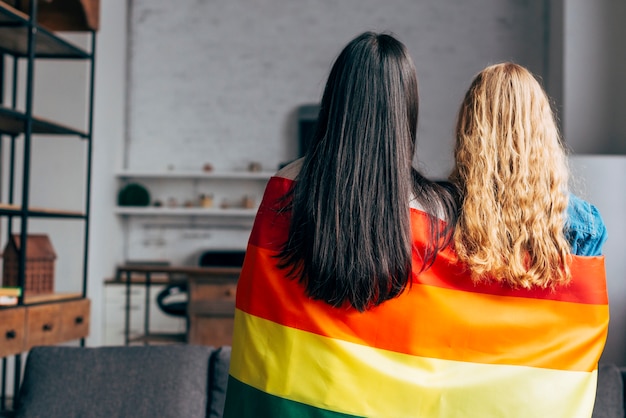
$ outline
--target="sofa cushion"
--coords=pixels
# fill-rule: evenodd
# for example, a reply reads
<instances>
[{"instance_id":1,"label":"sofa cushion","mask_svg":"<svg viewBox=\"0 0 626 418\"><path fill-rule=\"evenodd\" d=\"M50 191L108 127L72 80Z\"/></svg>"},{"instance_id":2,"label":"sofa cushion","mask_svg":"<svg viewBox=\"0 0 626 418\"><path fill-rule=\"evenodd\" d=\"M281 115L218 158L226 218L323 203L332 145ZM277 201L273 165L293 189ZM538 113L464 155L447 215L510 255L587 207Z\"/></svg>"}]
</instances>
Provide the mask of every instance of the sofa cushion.
<instances>
[{"instance_id":1,"label":"sofa cushion","mask_svg":"<svg viewBox=\"0 0 626 418\"><path fill-rule=\"evenodd\" d=\"M210 408L208 412L209 418L222 418L224 409L230 361L231 353L231 347L227 346L222 346L211 355L210 371L211 379L210 377L209 398Z\"/></svg>"},{"instance_id":2,"label":"sofa cushion","mask_svg":"<svg viewBox=\"0 0 626 418\"><path fill-rule=\"evenodd\" d=\"M595 403L592 418L622 418L625 416L624 411L624 388L622 376L620 369L614 364L605 363L598 366L598 382Z\"/></svg>"},{"instance_id":3,"label":"sofa cushion","mask_svg":"<svg viewBox=\"0 0 626 418\"><path fill-rule=\"evenodd\" d=\"M85 348L77 347L37 347L32 349L28 355L16 413L16 417L123 417L206 417L207 405L209 358L214 349L202 346L171 345L167 346L140 346Z\"/></svg>"}]
</instances>

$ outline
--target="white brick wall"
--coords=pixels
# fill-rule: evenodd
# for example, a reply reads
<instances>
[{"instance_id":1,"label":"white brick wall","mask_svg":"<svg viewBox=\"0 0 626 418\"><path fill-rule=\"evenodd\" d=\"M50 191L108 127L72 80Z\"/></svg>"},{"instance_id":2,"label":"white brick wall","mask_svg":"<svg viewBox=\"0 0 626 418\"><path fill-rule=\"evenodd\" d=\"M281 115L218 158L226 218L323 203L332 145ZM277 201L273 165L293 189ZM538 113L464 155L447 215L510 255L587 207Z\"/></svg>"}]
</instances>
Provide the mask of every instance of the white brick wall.
<instances>
[{"instance_id":1,"label":"white brick wall","mask_svg":"<svg viewBox=\"0 0 626 418\"><path fill-rule=\"evenodd\" d=\"M451 166L452 128L458 104L473 75L486 65L498 61L512 59L540 73L543 69L543 0L441 0L435 1L381 0L232 0L220 2L204 0L132 0L131 5L131 51L128 166L134 169L165 168L169 165L183 169L199 169L206 161L221 169L242 168L254 159L270 169L294 157L297 149L295 116L297 105L319 100L330 65L342 47L360 32L371 29L391 31L407 44L416 63L421 86L421 107L419 160L428 162L426 170L436 176L445 175Z\"/></svg>"}]
</instances>

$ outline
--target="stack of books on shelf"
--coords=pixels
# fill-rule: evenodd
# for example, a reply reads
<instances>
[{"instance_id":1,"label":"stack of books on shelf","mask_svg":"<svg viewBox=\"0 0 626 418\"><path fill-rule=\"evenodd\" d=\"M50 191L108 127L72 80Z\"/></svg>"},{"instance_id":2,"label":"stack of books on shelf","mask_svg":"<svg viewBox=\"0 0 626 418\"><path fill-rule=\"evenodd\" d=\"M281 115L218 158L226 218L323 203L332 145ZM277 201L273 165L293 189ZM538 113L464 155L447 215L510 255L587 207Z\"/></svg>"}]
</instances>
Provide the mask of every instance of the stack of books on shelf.
<instances>
[{"instance_id":1,"label":"stack of books on shelf","mask_svg":"<svg viewBox=\"0 0 626 418\"><path fill-rule=\"evenodd\" d=\"M0 306L8 306L17 305L19 296L21 295L21 288L17 287L0 287Z\"/></svg>"}]
</instances>

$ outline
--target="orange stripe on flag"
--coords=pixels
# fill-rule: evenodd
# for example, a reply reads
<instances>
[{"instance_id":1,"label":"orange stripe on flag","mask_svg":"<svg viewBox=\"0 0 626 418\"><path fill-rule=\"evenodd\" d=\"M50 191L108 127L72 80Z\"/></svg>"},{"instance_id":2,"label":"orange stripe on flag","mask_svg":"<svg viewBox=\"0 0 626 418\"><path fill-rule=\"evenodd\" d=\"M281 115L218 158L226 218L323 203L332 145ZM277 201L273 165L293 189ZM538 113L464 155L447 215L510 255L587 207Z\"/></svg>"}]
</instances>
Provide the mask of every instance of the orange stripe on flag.
<instances>
[{"instance_id":1,"label":"orange stripe on flag","mask_svg":"<svg viewBox=\"0 0 626 418\"><path fill-rule=\"evenodd\" d=\"M520 365L565 370L591 371L595 369L605 341L609 306L573 303L548 299L537 299L467 291L416 283L399 297L363 313L348 307L334 308L324 302L309 300L298 281L286 279L283 273L275 267L275 252L249 245L239 282L236 307L250 314L290 327L329 337L401 353L442 359L494 364Z\"/></svg>"}]
</instances>

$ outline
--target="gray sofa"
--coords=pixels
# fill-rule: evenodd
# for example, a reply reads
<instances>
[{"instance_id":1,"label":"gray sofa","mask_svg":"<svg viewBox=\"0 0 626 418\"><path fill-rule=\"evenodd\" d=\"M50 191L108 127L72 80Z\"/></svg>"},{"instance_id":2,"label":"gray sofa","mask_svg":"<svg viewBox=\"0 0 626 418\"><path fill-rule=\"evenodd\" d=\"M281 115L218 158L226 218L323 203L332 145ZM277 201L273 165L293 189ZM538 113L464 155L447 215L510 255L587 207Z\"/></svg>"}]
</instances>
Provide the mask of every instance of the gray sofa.
<instances>
[{"instance_id":1,"label":"gray sofa","mask_svg":"<svg viewBox=\"0 0 626 418\"><path fill-rule=\"evenodd\" d=\"M189 345L173 345L169 346L144 346L88 348L68 347L35 347L28 356L17 409L10 415L16 417L70 418L75 417L130 417L137 418L198 417L221 418L223 412L230 358L230 347L215 348ZM593 418L624 418L624 381L626 369L610 364L600 364L597 395Z\"/></svg>"},{"instance_id":2,"label":"gray sofa","mask_svg":"<svg viewBox=\"0 0 626 418\"><path fill-rule=\"evenodd\" d=\"M12 416L33 418L110 417L152 417L222 418L230 357L230 347L215 348L189 345L163 345L156 346L101 347L95 348L65 347L35 347L28 354L22 383L17 404Z\"/></svg>"},{"instance_id":3,"label":"gray sofa","mask_svg":"<svg viewBox=\"0 0 626 418\"><path fill-rule=\"evenodd\" d=\"M593 418L622 418L626 416L625 407L625 390L624 381L626 378L626 367L619 367L614 364L606 363L601 363L599 367L598 380L598 387L596 395L596 400L593 414Z\"/></svg>"}]
</instances>

